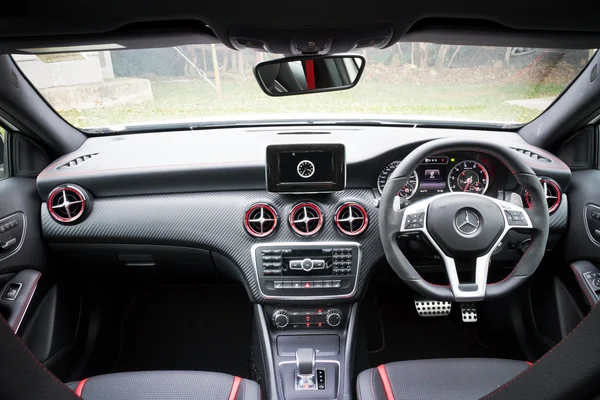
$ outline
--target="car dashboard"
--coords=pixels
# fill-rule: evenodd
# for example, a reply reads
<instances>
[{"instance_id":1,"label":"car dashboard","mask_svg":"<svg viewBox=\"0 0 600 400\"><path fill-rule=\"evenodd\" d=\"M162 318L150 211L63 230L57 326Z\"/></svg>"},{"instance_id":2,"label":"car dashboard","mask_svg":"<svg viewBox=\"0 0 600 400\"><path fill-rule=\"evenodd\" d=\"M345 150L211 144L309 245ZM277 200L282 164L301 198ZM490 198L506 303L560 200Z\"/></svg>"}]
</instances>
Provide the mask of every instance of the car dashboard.
<instances>
[{"instance_id":1,"label":"car dashboard","mask_svg":"<svg viewBox=\"0 0 600 400\"><path fill-rule=\"evenodd\" d=\"M166 132L89 138L80 149L55 161L38 176L37 185L44 202L41 212L43 235L51 248L70 264L115 272L149 270L159 273L177 273L179 268L207 276L227 276L243 282L252 301L262 303L351 302L363 294L373 268L385 259L378 228L379 199L386 180L400 161L422 142L445 137L482 137L504 143L517 151L552 190L558 190L558 203L551 216L550 249L566 228L567 196L563 193L569 185L570 169L552 154L527 145L515 132L385 127L329 127L325 130L305 127L270 127L218 129L195 132ZM495 157L469 149L431 155L420 164L398 196L403 201L411 202L450 191L469 192L527 205L527 195L518 185L509 170ZM333 165L334 171L324 171L324 176L336 182L321 190L284 185L278 191L268 165L277 166L267 158L267 149L272 147L295 150L285 157L293 159L291 172L280 175L301 183L308 180L324 165ZM515 262L526 245L527 235L516 232L494 257L505 262ZM302 148L317 149L333 145L334 153L343 148L343 167L327 159L312 162L302 154ZM81 207L66 213L59 206L65 201L80 202ZM432 259L430 250L419 259L427 261L414 264L424 268Z\"/></svg>"}]
</instances>

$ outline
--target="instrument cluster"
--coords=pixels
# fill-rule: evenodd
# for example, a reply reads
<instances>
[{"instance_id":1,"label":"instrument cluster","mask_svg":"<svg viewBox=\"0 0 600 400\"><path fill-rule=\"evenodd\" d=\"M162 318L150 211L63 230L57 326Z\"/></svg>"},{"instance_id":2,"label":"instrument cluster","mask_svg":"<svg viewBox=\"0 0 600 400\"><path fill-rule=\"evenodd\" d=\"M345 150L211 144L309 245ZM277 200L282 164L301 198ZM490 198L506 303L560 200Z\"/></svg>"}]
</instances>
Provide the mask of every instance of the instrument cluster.
<instances>
[{"instance_id":1,"label":"instrument cluster","mask_svg":"<svg viewBox=\"0 0 600 400\"><path fill-rule=\"evenodd\" d=\"M412 172L408 184L397 194L401 197L409 199L415 196L425 196L448 192L467 192L485 195L490 187L491 177L485 157L475 153L461 153L457 154L440 155L428 157ZM379 174L377 180L377 187L381 194L388 179L401 161L395 160L386 165Z\"/></svg>"}]
</instances>

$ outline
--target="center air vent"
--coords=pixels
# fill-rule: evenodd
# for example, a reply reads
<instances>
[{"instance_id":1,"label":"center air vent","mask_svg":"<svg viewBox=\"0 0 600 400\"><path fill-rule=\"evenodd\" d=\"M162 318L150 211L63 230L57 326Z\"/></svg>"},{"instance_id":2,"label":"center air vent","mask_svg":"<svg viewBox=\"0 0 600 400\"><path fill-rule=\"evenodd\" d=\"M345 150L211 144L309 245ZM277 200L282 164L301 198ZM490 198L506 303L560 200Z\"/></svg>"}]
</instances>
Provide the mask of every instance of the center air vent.
<instances>
[{"instance_id":1,"label":"center air vent","mask_svg":"<svg viewBox=\"0 0 600 400\"><path fill-rule=\"evenodd\" d=\"M59 170L71 168L76 167L80 165L84 162L99 154L100 153L94 153L92 154L91 154L80 156L66 163L65 163L58 167Z\"/></svg>"},{"instance_id":2,"label":"center air vent","mask_svg":"<svg viewBox=\"0 0 600 400\"><path fill-rule=\"evenodd\" d=\"M83 217L89 213L92 203L88 201L89 197L83 189L76 185L61 185L52 190L48 199L48 210L53 219L62 223L72 223L83 220Z\"/></svg>"},{"instance_id":3,"label":"center air vent","mask_svg":"<svg viewBox=\"0 0 600 400\"><path fill-rule=\"evenodd\" d=\"M346 235L351 236L359 235L365 231L368 225L368 216L366 210L360 204L349 202L351 203L346 203L340 206L336 212L335 217L335 221L336 225L341 232Z\"/></svg>"},{"instance_id":4,"label":"center air vent","mask_svg":"<svg viewBox=\"0 0 600 400\"><path fill-rule=\"evenodd\" d=\"M560 187L557 182L549 178L540 178L540 181L542 184L546 199L548 207L549 213L552 213L557 210L561 202L562 193ZM531 200L528 190L525 193L525 199L528 206L529 207L533 206Z\"/></svg>"},{"instance_id":5,"label":"center air vent","mask_svg":"<svg viewBox=\"0 0 600 400\"><path fill-rule=\"evenodd\" d=\"M269 235L274 232L277 225L277 214L274 208L264 203L255 204L246 211L244 221L245 227L249 234L255 237L261 238Z\"/></svg>"},{"instance_id":6,"label":"center air vent","mask_svg":"<svg viewBox=\"0 0 600 400\"><path fill-rule=\"evenodd\" d=\"M302 236L312 236L319 232L323 225L323 215L319 207L312 203L300 203L293 208L289 217L289 222L292 229L298 234Z\"/></svg>"}]
</instances>

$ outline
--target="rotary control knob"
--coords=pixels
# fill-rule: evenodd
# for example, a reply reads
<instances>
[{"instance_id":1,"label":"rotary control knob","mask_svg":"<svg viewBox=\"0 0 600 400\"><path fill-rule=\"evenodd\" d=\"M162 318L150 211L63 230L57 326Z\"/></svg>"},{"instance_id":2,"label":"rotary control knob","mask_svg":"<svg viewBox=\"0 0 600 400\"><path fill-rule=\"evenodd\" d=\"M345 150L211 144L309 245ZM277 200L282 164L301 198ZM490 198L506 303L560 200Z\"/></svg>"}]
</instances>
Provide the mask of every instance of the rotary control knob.
<instances>
[{"instance_id":1,"label":"rotary control knob","mask_svg":"<svg viewBox=\"0 0 600 400\"><path fill-rule=\"evenodd\" d=\"M277 328L282 329L287 327L290 321L290 318L288 314L285 310L276 310L273 314L272 319L273 323Z\"/></svg>"},{"instance_id":2,"label":"rotary control knob","mask_svg":"<svg viewBox=\"0 0 600 400\"><path fill-rule=\"evenodd\" d=\"M332 310L329 310L326 316L326 321L329 326L333 327L337 327L342 321L342 314L340 310L334 309L330 309Z\"/></svg>"}]
</instances>

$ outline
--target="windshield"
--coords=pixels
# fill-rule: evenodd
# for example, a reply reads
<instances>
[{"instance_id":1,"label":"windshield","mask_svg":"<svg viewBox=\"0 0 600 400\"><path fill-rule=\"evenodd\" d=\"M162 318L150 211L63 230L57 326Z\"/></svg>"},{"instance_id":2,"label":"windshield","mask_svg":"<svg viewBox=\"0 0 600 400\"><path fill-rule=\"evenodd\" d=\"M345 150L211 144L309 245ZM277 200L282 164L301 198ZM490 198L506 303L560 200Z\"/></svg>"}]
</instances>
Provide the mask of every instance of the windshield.
<instances>
[{"instance_id":1,"label":"windshield","mask_svg":"<svg viewBox=\"0 0 600 400\"><path fill-rule=\"evenodd\" d=\"M256 123L266 123L283 119L303 121L322 118L334 121L366 120L419 122L428 121L495 123L506 125L527 123L542 113L579 73L593 55L592 50L579 50L440 45L428 43L398 43L386 49L357 49L366 59L366 67L361 80L355 88L343 91L284 97L270 97L263 93L254 78L252 68L258 62L278 57L272 54L250 51L234 51L222 45L189 45L181 47L36 55L12 55L18 66L53 108L72 125L90 132L143 129L171 124L199 126L207 122L229 124L244 120Z\"/></svg>"}]
</instances>

